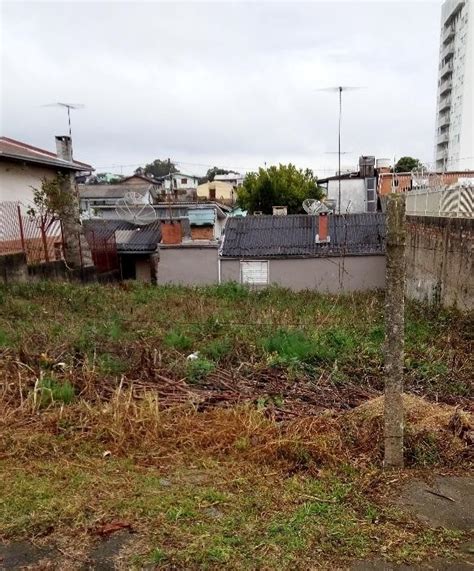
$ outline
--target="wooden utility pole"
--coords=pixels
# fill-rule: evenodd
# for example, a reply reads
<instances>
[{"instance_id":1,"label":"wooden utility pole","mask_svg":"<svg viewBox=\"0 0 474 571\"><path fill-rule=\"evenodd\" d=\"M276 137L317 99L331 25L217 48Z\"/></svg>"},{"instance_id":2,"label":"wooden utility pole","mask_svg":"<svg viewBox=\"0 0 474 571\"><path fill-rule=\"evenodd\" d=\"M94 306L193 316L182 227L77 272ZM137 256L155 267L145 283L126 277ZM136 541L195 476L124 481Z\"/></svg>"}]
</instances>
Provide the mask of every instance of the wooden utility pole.
<instances>
[{"instance_id":1,"label":"wooden utility pole","mask_svg":"<svg viewBox=\"0 0 474 571\"><path fill-rule=\"evenodd\" d=\"M403 446L404 420L403 403L404 331L405 253L406 234L405 225L405 193L392 193L387 196L386 225L387 230L386 243L386 283L385 306L385 358L384 362L385 386L384 415L384 468L402 468L404 463Z\"/></svg>"}]
</instances>

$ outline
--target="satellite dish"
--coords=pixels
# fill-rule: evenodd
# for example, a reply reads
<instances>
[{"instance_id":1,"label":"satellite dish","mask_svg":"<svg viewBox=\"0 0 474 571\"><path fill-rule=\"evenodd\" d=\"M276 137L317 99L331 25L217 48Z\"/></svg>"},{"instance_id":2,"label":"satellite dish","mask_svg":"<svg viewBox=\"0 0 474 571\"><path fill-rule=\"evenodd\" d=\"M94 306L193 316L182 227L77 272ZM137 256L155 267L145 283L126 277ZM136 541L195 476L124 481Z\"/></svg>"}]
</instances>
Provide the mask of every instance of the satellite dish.
<instances>
[{"instance_id":1,"label":"satellite dish","mask_svg":"<svg viewBox=\"0 0 474 571\"><path fill-rule=\"evenodd\" d=\"M322 202L318 200L314 199L305 199L302 205L307 214L314 215L324 213L328 213L332 210Z\"/></svg>"},{"instance_id":2,"label":"satellite dish","mask_svg":"<svg viewBox=\"0 0 474 571\"><path fill-rule=\"evenodd\" d=\"M139 194L135 192L127 192L123 198L117 200L115 211L117 215L120 219L128 221L138 225L146 225L156 220L156 212L152 205L143 202L143 197Z\"/></svg>"}]
</instances>

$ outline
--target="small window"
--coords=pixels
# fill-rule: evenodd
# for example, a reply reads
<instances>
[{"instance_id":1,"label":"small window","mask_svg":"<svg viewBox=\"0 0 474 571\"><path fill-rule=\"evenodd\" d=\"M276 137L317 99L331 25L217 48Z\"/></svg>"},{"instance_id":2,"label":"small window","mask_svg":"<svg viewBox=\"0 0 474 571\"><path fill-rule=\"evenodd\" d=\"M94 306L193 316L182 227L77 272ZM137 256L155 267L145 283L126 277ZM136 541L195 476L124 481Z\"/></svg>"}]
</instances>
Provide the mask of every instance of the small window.
<instances>
[{"instance_id":1,"label":"small window","mask_svg":"<svg viewBox=\"0 0 474 571\"><path fill-rule=\"evenodd\" d=\"M187 184L188 181L187 178L182 178L181 180L181 184Z\"/></svg>"},{"instance_id":2,"label":"small window","mask_svg":"<svg viewBox=\"0 0 474 571\"><path fill-rule=\"evenodd\" d=\"M264 285L268 284L268 261L241 261L240 263L241 283L245 284L254 285Z\"/></svg>"}]
</instances>

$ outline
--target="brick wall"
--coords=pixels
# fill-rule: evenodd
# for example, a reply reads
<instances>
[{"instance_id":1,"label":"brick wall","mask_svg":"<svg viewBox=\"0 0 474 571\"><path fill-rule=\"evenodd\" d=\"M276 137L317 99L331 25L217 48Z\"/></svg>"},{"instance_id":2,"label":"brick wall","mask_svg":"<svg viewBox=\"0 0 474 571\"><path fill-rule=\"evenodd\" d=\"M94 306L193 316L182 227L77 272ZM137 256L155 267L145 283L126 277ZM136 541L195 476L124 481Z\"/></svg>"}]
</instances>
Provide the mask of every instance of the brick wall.
<instances>
[{"instance_id":1,"label":"brick wall","mask_svg":"<svg viewBox=\"0 0 474 571\"><path fill-rule=\"evenodd\" d=\"M431 303L446 306L455 306L464 311L474 309L474 277L472 248L473 250L474 219L459 218L407 216L407 247L406 252L407 274L407 296L414 299L425 300Z\"/></svg>"},{"instance_id":2,"label":"brick wall","mask_svg":"<svg viewBox=\"0 0 474 571\"><path fill-rule=\"evenodd\" d=\"M213 240L213 226L191 226L191 238L194 240L200 240L198 239L207 240Z\"/></svg>"}]
</instances>

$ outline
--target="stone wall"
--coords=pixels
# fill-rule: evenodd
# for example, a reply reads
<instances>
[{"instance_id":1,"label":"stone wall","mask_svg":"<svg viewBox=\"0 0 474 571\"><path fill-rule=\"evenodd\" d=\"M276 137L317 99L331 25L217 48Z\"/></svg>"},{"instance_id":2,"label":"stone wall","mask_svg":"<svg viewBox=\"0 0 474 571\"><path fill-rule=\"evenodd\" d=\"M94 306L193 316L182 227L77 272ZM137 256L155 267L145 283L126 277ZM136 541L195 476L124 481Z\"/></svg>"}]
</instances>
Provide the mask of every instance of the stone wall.
<instances>
[{"instance_id":1,"label":"stone wall","mask_svg":"<svg viewBox=\"0 0 474 571\"><path fill-rule=\"evenodd\" d=\"M408 297L448 307L455 306L464 311L474 309L474 303L473 239L474 218L458 218L407 216L407 237L406 258L407 281L406 292Z\"/></svg>"},{"instance_id":2,"label":"stone wall","mask_svg":"<svg viewBox=\"0 0 474 571\"><path fill-rule=\"evenodd\" d=\"M26 254L22 252L16 253L0 255L0 282L6 283L15 282L23 282L28 280L28 274Z\"/></svg>"},{"instance_id":3,"label":"stone wall","mask_svg":"<svg viewBox=\"0 0 474 571\"><path fill-rule=\"evenodd\" d=\"M32 281L45 280L89 282L100 282L105 283L120 280L119 271L98 274L92 265L82 269L69 269L63 261L55 261L33 265L28 265L25 253L16 253L11 254L0 255L0 283L8 283Z\"/></svg>"}]
</instances>

